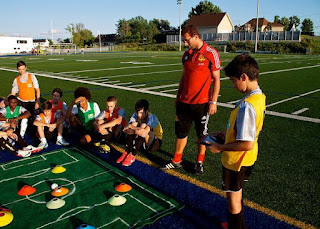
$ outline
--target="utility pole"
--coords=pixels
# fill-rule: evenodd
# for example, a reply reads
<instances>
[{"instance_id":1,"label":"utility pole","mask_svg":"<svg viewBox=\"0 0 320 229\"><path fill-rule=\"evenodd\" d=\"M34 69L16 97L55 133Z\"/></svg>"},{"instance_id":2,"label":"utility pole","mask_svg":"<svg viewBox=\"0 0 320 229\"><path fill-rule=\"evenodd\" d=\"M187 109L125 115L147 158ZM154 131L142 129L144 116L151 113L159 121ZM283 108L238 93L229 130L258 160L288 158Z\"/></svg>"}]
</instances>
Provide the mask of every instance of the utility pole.
<instances>
[{"instance_id":1,"label":"utility pole","mask_svg":"<svg viewBox=\"0 0 320 229\"><path fill-rule=\"evenodd\" d=\"M99 29L98 31L99 37L99 41L100 51L101 53L101 35Z\"/></svg>"},{"instance_id":2,"label":"utility pole","mask_svg":"<svg viewBox=\"0 0 320 229\"><path fill-rule=\"evenodd\" d=\"M181 8L182 0L177 0L177 5L179 5L179 51L181 51Z\"/></svg>"},{"instance_id":3,"label":"utility pole","mask_svg":"<svg viewBox=\"0 0 320 229\"><path fill-rule=\"evenodd\" d=\"M256 32L255 47L255 54L257 52L257 48L258 38L258 27L259 13L259 0L257 0L257 13L256 28Z\"/></svg>"}]
</instances>

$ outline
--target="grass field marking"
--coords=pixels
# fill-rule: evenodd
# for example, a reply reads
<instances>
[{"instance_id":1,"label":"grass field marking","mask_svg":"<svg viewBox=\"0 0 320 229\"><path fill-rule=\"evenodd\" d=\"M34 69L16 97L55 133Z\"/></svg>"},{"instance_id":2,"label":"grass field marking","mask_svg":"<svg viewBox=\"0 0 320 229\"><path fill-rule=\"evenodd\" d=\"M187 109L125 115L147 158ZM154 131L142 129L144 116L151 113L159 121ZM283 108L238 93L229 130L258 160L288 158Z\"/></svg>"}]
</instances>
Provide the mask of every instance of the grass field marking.
<instances>
[{"instance_id":1,"label":"grass field marking","mask_svg":"<svg viewBox=\"0 0 320 229\"><path fill-rule=\"evenodd\" d=\"M142 87L147 85L145 84L137 84L133 85L127 86L129 88Z\"/></svg>"},{"instance_id":2,"label":"grass field marking","mask_svg":"<svg viewBox=\"0 0 320 229\"><path fill-rule=\"evenodd\" d=\"M133 199L140 203L142 205L146 207L152 211L156 213L158 213L158 211L157 211L141 201L128 193L126 193L123 195L121 196L129 196Z\"/></svg>"},{"instance_id":3,"label":"grass field marking","mask_svg":"<svg viewBox=\"0 0 320 229\"><path fill-rule=\"evenodd\" d=\"M113 85L125 85L132 84L132 82L123 82L121 83L117 83Z\"/></svg>"},{"instance_id":4,"label":"grass field marking","mask_svg":"<svg viewBox=\"0 0 320 229\"><path fill-rule=\"evenodd\" d=\"M226 103L233 104L234 104L238 102L239 100L240 102L239 98L238 100L230 101Z\"/></svg>"},{"instance_id":5,"label":"grass field marking","mask_svg":"<svg viewBox=\"0 0 320 229\"><path fill-rule=\"evenodd\" d=\"M39 160L33 161L29 163L25 164L21 164L16 166L7 168L7 169L5 168L7 164L5 165L4 166L4 170L9 170L21 167L25 167L24 166L33 164L47 160L43 157L39 157L37 158L42 158L42 161L41 159ZM30 159L32 158L27 158Z\"/></svg>"},{"instance_id":6,"label":"grass field marking","mask_svg":"<svg viewBox=\"0 0 320 229\"><path fill-rule=\"evenodd\" d=\"M265 214L273 217L277 219L285 222L291 225L296 226L302 228L315 229L315 227L311 225L295 219L280 213L264 207L258 204L253 202L246 199L244 199L244 204L249 207ZM176 170L166 170L164 172L193 184L198 186L222 197L226 197L225 194L222 190L215 187L204 182L198 180L187 175L180 173ZM146 158L145 158L138 155L137 154L136 159L141 162L149 165L156 168L159 168L160 166ZM113 147L120 152L124 152L125 150L120 147L112 145Z\"/></svg>"},{"instance_id":7,"label":"grass field marking","mask_svg":"<svg viewBox=\"0 0 320 229\"><path fill-rule=\"evenodd\" d=\"M119 83L121 81L119 80L113 80L115 81L111 81L101 82L102 83ZM104 79L103 81L105 81Z\"/></svg>"},{"instance_id":8,"label":"grass field marking","mask_svg":"<svg viewBox=\"0 0 320 229\"><path fill-rule=\"evenodd\" d=\"M62 152L69 156L71 158L76 162L80 161L68 153L65 149L62 149Z\"/></svg>"},{"instance_id":9,"label":"grass field marking","mask_svg":"<svg viewBox=\"0 0 320 229\"><path fill-rule=\"evenodd\" d=\"M310 66L301 67L286 69L271 71L258 73L261 75L271 74L275 73L284 72L291 71L295 71L305 69L320 67L320 64L316 65Z\"/></svg>"},{"instance_id":10,"label":"grass field marking","mask_svg":"<svg viewBox=\"0 0 320 229\"><path fill-rule=\"evenodd\" d=\"M171 84L156 86L150 87L142 88L142 90L149 90L152 89L150 90L164 88L168 87L179 86L179 83L174 83L176 84Z\"/></svg>"},{"instance_id":11,"label":"grass field marking","mask_svg":"<svg viewBox=\"0 0 320 229\"><path fill-rule=\"evenodd\" d=\"M302 113L310 109L308 108L303 108L299 110L292 113L290 114L294 115L297 115Z\"/></svg>"},{"instance_id":12,"label":"grass field marking","mask_svg":"<svg viewBox=\"0 0 320 229\"><path fill-rule=\"evenodd\" d=\"M111 224L115 223L115 222L120 220L120 221L128 227L130 227L130 224L126 222L126 221L119 217L116 217L115 219L108 223L100 226L96 228L98 229L108 226Z\"/></svg>"},{"instance_id":13,"label":"grass field marking","mask_svg":"<svg viewBox=\"0 0 320 229\"><path fill-rule=\"evenodd\" d=\"M97 83L99 79L112 78L117 78L125 76L125 77L128 76L136 76L145 75L160 74L167 73L178 72L182 72L182 69L178 69L180 70L172 70L164 71L148 72L137 73L129 74L115 75L109 76L105 76L92 78L88 78L91 80L95 80Z\"/></svg>"},{"instance_id":14,"label":"grass field marking","mask_svg":"<svg viewBox=\"0 0 320 229\"><path fill-rule=\"evenodd\" d=\"M315 93L320 91L320 89L318 89L305 93L295 96L282 100L266 105L266 107L269 107L282 103L292 100L302 97L303 97L310 94Z\"/></svg>"},{"instance_id":15,"label":"grass field marking","mask_svg":"<svg viewBox=\"0 0 320 229\"><path fill-rule=\"evenodd\" d=\"M160 90L161 93L170 92L177 91L179 89L177 88L173 89L172 89L161 91Z\"/></svg>"},{"instance_id":16,"label":"grass field marking","mask_svg":"<svg viewBox=\"0 0 320 229\"><path fill-rule=\"evenodd\" d=\"M128 91L132 91L142 93L154 95L171 98L175 99L177 95L164 93L154 91L150 91L133 88L126 87L117 85L108 84L104 84L93 82L82 80L65 78L57 76L54 76L46 74L39 74L37 75L49 78L58 79L75 82L105 87L124 90ZM294 115L283 113L278 112L266 111L266 114L279 117L283 117L302 121L306 121L314 123L320 123L320 119L315 118L311 118L303 116ZM231 104L218 102L218 106L234 109L234 105ZM11 69L4 68L0 68L0 70L6 71L17 72L19 71Z\"/></svg>"},{"instance_id":17,"label":"grass field marking","mask_svg":"<svg viewBox=\"0 0 320 229\"><path fill-rule=\"evenodd\" d=\"M94 157L90 154L85 151L83 151L79 149L75 148L76 149L81 153L85 155L98 163L104 167L105 167L114 173L123 178L128 180L133 184L134 184L138 187L145 191L167 203L171 206L176 206L173 204L169 201L159 196L145 188L131 179L131 178L123 176L122 174L116 171L112 170L109 168L103 163Z\"/></svg>"},{"instance_id":18,"label":"grass field marking","mask_svg":"<svg viewBox=\"0 0 320 229\"><path fill-rule=\"evenodd\" d=\"M181 65L181 63L176 63L172 64L162 64L154 65L138 66L121 67L111 68L99 69L95 69L83 70L75 71L59 72L62 73L77 73L88 72L105 71L115 70L130 69L144 68L157 67L170 66Z\"/></svg>"}]
</instances>

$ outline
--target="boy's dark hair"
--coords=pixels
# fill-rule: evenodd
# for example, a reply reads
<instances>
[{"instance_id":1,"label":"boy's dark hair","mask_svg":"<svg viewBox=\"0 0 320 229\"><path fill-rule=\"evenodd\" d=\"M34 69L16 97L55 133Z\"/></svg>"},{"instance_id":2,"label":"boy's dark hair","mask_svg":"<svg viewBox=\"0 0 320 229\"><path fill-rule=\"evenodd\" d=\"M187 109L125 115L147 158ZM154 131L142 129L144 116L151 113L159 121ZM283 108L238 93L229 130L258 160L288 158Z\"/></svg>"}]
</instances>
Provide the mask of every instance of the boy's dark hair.
<instances>
[{"instance_id":1,"label":"boy's dark hair","mask_svg":"<svg viewBox=\"0 0 320 229\"><path fill-rule=\"evenodd\" d=\"M186 34L187 33L192 37L196 35L198 35L200 38L200 34L198 28L192 24L188 24L184 26L182 30L182 35Z\"/></svg>"},{"instance_id":2,"label":"boy's dark hair","mask_svg":"<svg viewBox=\"0 0 320 229\"><path fill-rule=\"evenodd\" d=\"M5 98L1 96L0 97L0 104L4 99L5 101Z\"/></svg>"},{"instance_id":3,"label":"boy's dark hair","mask_svg":"<svg viewBox=\"0 0 320 229\"><path fill-rule=\"evenodd\" d=\"M17 68L19 68L21 66L26 66L26 63L23 61L18 61L17 64Z\"/></svg>"},{"instance_id":4,"label":"boy's dark hair","mask_svg":"<svg viewBox=\"0 0 320 229\"><path fill-rule=\"evenodd\" d=\"M147 100L143 99L139 100L135 105L135 108L136 112L137 112L142 109L143 109L145 113L146 112L149 110L149 102Z\"/></svg>"},{"instance_id":5,"label":"boy's dark hair","mask_svg":"<svg viewBox=\"0 0 320 229\"><path fill-rule=\"evenodd\" d=\"M254 58L247 54L242 54L237 56L223 69L227 77L235 77L239 79L240 79L242 74L244 73L249 77L250 81L257 80L258 80L259 76L259 67L257 63Z\"/></svg>"},{"instance_id":6,"label":"boy's dark hair","mask_svg":"<svg viewBox=\"0 0 320 229\"><path fill-rule=\"evenodd\" d=\"M109 96L106 101L109 102L113 102L117 103L117 98L114 96Z\"/></svg>"},{"instance_id":7,"label":"boy's dark hair","mask_svg":"<svg viewBox=\"0 0 320 229\"><path fill-rule=\"evenodd\" d=\"M62 89L58 88L55 88L52 93L52 96L55 92L59 93L60 97L64 96L63 95Z\"/></svg>"},{"instance_id":8,"label":"boy's dark hair","mask_svg":"<svg viewBox=\"0 0 320 229\"><path fill-rule=\"evenodd\" d=\"M83 97L84 97L88 100L92 99L91 98L91 94L88 88L84 87L79 87L75 90L74 95L74 97L75 99L82 96Z\"/></svg>"},{"instance_id":9,"label":"boy's dark hair","mask_svg":"<svg viewBox=\"0 0 320 229\"><path fill-rule=\"evenodd\" d=\"M16 99L14 100L18 100L16 96L14 95L9 95L7 99L8 103L10 100Z\"/></svg>"},{"instance_id":10,"label":"boy's dark hair","mask_svg":"<svg viewBox=\"0 0 320 229\"><path fill-rule=\"evenodd\" d=\"M52 108L52 103L49 101L45 101L41 106L41 107L43 111L46 110L51 110Z\"/></svg>"}]
</instances>

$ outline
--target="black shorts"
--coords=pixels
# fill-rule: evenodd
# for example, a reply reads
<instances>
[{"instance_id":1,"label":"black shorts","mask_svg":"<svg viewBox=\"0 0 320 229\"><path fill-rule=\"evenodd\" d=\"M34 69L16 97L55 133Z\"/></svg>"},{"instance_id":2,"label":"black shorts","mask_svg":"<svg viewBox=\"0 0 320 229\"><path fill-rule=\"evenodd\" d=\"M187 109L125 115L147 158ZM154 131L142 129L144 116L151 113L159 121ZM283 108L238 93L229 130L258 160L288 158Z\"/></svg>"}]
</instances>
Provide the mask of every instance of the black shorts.
<instances>
[{"instance_id":1,"label":"black shorts","mask_svg":"<svg viewBox=\"0 0 320 229\"><path fill-rule=\"evenodd\" d=\"M150 141L149 144L144 143L143 146L144 150L146 150L150 152L158 151L160 148L162 144L162 140L161 140L158 138L156 136L151 130L149 133L149 138L150 136L149 141Z\"/></svg>"},{"instance_id":2,"label":"black shorts","mask_svg":"<svg viewBox=\"0 0 320 229\"><path fill-rule=\"evenodd\" d=\"M188 136L192 122L194 121L195 123L195 128L197 135L198 139L202 138L203 136L207 134L209 117L208 110L208 105L207 103L203 104L188 104L180 102L177 102L176 106L176 110L175 133L177 137L177 138L182 139Z\"/></svg>"},{"instance_id":3,"label":"black shorts","mask_svg":"<svg viewBox=\"0 0 320 229\"><path fill-rule=\"evenodd\" d=\"M223 166L222 167L222 174L223 172L222 179L222 187L223 191L228 192L236 192L242 189L245 181L248 181L249 178L253 169L254 165L250 166L242 166L240 170L241 171L235 171L228 169Z\"/></svg>"}]
</instances>

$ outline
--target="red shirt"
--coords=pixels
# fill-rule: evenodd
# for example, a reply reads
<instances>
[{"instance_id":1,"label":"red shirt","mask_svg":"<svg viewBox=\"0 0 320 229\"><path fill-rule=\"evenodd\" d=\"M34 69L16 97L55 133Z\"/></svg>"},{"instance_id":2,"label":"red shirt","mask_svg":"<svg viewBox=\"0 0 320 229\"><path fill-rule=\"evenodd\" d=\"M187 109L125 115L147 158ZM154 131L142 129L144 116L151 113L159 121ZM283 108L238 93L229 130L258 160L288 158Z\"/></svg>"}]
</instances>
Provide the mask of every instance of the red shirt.
<instances>
[{"instance_id":1,"label":"red shirt","mask_svg":"<svg viewBox=\"0 0 320 229\"><path fill-rule=\"evenodd\" d=\"M179 89L180 93L177 98L181 102L189 104L201 104L209 102L209 97L210 87L212 80L212 71L220 70L220 63L221 65L220 57L218 51L213 48L204 42L203 45L198 52L194 52L194 50L190 49L185 52L182 58L183 68L183 73L182 77L180 81Z\"/></svg>"}]
</instances>

